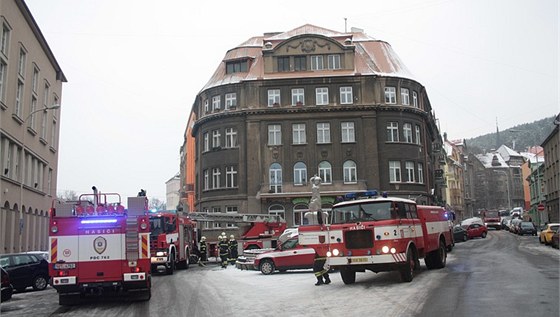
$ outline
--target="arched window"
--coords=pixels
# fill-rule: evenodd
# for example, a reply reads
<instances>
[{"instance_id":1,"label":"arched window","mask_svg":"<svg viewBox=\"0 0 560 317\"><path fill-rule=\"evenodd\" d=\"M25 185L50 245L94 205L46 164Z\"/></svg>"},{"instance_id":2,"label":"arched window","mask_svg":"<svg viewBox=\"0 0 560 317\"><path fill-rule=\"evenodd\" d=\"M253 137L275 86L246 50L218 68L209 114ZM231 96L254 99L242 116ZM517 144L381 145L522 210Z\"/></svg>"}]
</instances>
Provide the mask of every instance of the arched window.
<instances>
[{"instance_id":1,"label":"arched window","mask_svg":"<svg viewBox=\"0 0 560 317\"><path fill-rule=\"evenodd\" d=\"M353 160L348 160L343 163L343 167L344 183L347 184L352 184L357 183L357 171L356 164Z\"/></svg>"},{"instance_id":2,"label":"arched window","mask_svg":"<svg viewBox=\"0 0 560 317\"><path fill-rule=\"evenodd\" d=\"M281 165L277 163L273 163L270 167L269 172L269 191L272 193L281 193L282 191L282 169Z\"/></svg>"},{"instance_id":3,"label":"arched window","mask_svg":"<svg viewBox=\"0 0 560 317\"><path fill-rule=\"evenodd\" d=\"M323 161L319 163L319 175L318 175L321 179L323 184L331 184L332 182L332 168L331 164L327 161Z\"/></svg>"},{"instance_id":4,"label":"arched window","mask_svg":"<svg viewBox=\"0 0 560 317\"><path fill-rule=\"evenodd\" d=\"M305 185L307 181L307 171L306 164L302 162L297 162L294 166L294 185Z\"/></svg>"},{"instance_id":5,"label":"arched window","mask_svg":"<svg viewBox=\"0 0 560 317\"><path fill-rule=\"evenodd\" d=\"M277 204L273 205L271 205L268 210L269 215L280 216L284 219L286 219L285 216L285 210L284 206Z\"/></svg>"},{"instance_id":6,"label":"arched window","mask_svg":"<svg viewBox=\"0 0 560 317\"><path fill-rule=\"evenodd\" d=\"M304 225L308 222L307 221L304 216L306 212L310 211L309 210L307 205L300 204L296 205L295 205L293 210L294 216L293 214L294 224L292 225L297 226Z\"/></svg>"}]
</instances>

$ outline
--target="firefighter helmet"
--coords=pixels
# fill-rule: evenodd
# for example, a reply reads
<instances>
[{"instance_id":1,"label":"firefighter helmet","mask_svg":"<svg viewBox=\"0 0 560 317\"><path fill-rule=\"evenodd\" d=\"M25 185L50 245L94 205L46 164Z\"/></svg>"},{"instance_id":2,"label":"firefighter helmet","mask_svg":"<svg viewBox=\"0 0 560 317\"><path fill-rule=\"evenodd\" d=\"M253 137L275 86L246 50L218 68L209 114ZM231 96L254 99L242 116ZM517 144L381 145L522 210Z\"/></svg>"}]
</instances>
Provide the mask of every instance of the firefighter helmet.
<instances>
[{"instance_id":1,"label":"firefighter helmet","mask_svg":"<svg viewBox=\"0 0 560 317\"><path fill-rule=\"evenodd\" d=\"M234 235L230 235L230 239L233 240L235 239Z\"/></svg>"},{"instance_id":2,"label":"firefighter helmet","mask_svg":"<svg viewBox=\"0 0 560 317\"><path fill-rule=\"evenodd\" d=\"M220 241L222 240L222 236L220 234L218 237L219 242Z\"/></svg>"},{"instance_id":3,"label":"firefighter helmet","mask_svg":"<svg viewBox=\"0 0 560 317\"><path fill-rule=\"evenodd\" d=\"M222 231L221 236L226 237L227 237L226 233L224 231L223 233Z\"/></svg>"},{"instance_id":4,"label":"firefighter helmet","mask_svg":"<svg viewBox=\"0 0 560 317\"><path fill-rule=\"evenodd\" d=\"M201 241L206 241L206 237L204 236L202 236L201 239Z\"/></svg>"}]
</instances>

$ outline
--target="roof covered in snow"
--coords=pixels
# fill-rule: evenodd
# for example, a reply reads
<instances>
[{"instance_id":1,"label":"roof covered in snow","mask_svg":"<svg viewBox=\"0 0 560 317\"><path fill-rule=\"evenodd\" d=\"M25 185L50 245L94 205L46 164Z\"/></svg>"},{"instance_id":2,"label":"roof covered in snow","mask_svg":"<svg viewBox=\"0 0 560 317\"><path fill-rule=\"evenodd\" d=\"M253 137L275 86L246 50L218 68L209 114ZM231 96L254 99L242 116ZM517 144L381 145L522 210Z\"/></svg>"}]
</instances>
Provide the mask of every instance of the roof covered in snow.
<instances>
[{"instance_id":1,"label":"roof covered in snow","mask_svg":"<svg viewBox=\"0 0 560 317\"><path fill-rule=\"evenodd\" d=\"M475 155L476 157L481 163L485 168L509 168L508 164L506 162L503 157L499 153L495 152L492 153L480 154Z\"/></svg>"}]
</instances>

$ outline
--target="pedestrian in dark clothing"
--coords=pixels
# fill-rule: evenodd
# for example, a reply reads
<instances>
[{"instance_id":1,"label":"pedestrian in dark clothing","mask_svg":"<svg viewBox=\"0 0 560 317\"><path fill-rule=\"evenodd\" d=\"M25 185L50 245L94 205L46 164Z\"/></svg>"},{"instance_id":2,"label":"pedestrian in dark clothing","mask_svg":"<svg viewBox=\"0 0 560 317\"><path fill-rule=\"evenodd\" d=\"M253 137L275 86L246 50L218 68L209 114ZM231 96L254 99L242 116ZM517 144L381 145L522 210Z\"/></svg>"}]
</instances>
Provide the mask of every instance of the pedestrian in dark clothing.
<instances>
[{"instance_id":1,"label":"pedestrian in dark clothing","mask_svg":"<svg viewBox=\"0 0 560 317\"><path fill-rule=\"evenodd\" d=\"M223 268L227 268L228 261L229 247L227 239L228 238L224 235L219 237L219 241L218 245L219 249L219 254L221 261L221 267Z\"/></svg>"},{"instance_id":2,"label":"pedestrian in dark clothing","mask_svg":"<svg viewBox=\"0 0 560 317\"><path fill-rule=\"evenodd\" d=\"M324 257L320 257L316 252L313 266L313 270L314 274L317 279L317 281L315 285L317 286L325 284L330 284L331 282L328 272L328 271L325 267L326 259L328 258Z\"/></svg>"},{"instance_id":3,"label":"pedestrian in dark clothing","mask_svg":"<svg viewBox=\"0 0 560 317\"><path fill-rule=\"evenodd\" d=\"M205 266L204 262L208 261L207 260L207 250L206 237L202 236L199 245L199 249L200 255L198 264L200 265L198 266Z\"/></svg>"},{"instance_id":4,"label":"pedestrian in dark clothing","mask_svg":"<svg viewBox=\"0 0 560 317\"><path fill-rule=\"evenodd\" d=\"M230 265L235 265L238 255L238 243L235 238L234 235L230 235L230 239L228 243L229 253L229 258L228 260Z\"/></svg>"}]
</instances>

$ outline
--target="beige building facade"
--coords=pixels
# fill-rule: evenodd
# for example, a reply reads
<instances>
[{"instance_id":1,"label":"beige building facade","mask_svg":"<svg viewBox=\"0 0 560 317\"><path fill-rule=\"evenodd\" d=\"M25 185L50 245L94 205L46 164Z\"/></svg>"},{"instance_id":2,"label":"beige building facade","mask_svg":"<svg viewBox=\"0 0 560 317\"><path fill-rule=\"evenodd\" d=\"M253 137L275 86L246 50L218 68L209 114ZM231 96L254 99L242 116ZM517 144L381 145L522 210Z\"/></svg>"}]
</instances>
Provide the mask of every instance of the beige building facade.
<instances>
[{"instance_id":1,"label":"beige building facade","mask_svg":"<svg viewBox=\"0 0 560 317\"><path fill-rule=\"evenodd\" d=\"M48 213L52 200L56 195L60 119L60 109L62 86L66 79L52 52L25 2L21 0L2 0L0 4L0 163L1 170L0 191L0 253L9 253L33 250L48 250Z\"/></svg>"}]
</instances>

